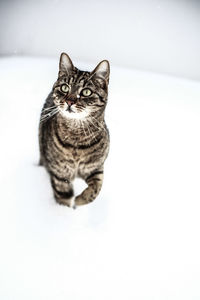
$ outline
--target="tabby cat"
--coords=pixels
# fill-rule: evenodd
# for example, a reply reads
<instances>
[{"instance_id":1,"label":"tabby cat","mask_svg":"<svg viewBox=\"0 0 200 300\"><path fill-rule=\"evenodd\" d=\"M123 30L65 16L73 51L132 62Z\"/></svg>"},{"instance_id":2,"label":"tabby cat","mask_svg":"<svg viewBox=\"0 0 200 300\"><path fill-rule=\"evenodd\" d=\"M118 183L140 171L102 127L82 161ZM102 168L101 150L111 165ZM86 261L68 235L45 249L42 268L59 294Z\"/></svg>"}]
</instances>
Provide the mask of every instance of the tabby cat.
<instances>
[{"instance_id":1,"label":"tabby cat","mask_svg":"<svg viewBox=\"0 0 200 300\"><path fill-rule=\"evenodd\" d=\"M72 208L92 202L98 195L102 186L104 162L108 154L109 148L109 133L104 120L104 114L107 101L110 66L107 60L102 60L92 72L82 71L76 68L73 64L70 58L66 53L62 53L60 58L58 78L45 102L41 113L39 131L40 157L40 165L44 165L51 177L51 183L56 201L60 204L66 205ZM72 183L75 177L81 177L87 184L87 188L79 195L75 197Z\"/></svg>"}]
</instances>

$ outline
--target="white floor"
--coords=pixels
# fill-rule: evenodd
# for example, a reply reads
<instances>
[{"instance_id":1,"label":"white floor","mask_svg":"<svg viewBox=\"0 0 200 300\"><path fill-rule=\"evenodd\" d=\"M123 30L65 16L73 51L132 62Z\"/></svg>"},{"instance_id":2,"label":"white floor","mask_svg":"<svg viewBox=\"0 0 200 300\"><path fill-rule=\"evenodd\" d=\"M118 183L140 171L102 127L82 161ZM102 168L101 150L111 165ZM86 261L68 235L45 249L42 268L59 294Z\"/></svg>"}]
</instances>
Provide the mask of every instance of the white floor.
<instances>
[{"instance_id":1,"label":"white floor","mask_svg":"<svg viewBox=\"0 0 200 300\"><path fill-rule=\"evenodd\" d=\"M101 194L95 202L87 206L74 210L56 204L53 198L48 176L44 169L37 166L38 156L37 132L40 109L57 75L58 60L30 58L0 58L0 141L0 187L0 300L99 300L122 299L131 300L200 299L200 131L200 83L161 75L115 68L111 69L110 93L106 116L111 136L111 151L105 166L105 180ZM82 182L76 181L76 192L84 186ZM80 62L77 67L85 67Z\"/></svg>"}]
</instances>

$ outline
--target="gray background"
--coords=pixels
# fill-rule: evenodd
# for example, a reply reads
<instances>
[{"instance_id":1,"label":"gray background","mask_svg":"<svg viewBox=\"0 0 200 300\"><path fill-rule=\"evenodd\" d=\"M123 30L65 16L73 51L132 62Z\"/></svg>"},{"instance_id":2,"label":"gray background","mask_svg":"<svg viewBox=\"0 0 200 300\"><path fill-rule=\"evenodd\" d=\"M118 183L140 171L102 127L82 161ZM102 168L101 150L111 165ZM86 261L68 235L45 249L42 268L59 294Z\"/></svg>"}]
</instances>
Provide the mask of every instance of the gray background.
<instances>
[{"instance_id":1,"label":"gray background","mask_svg":"<svg viewBox=\"0 0 200 300\"><path fill-rule=\"evenodd\" d=\"M95 63L102 59L108 59L115 65L165 73L200 80L200 1L190 0L142 0L138 1L132 0L105 0L97 1L87 0L83 1L79 0L68 1L60 0L38 0L34 1L26 0L0 1L0 55L6 55L10 54L27 55L58 56L64 50L74 59Z\"/></svg>"}]
</instances>

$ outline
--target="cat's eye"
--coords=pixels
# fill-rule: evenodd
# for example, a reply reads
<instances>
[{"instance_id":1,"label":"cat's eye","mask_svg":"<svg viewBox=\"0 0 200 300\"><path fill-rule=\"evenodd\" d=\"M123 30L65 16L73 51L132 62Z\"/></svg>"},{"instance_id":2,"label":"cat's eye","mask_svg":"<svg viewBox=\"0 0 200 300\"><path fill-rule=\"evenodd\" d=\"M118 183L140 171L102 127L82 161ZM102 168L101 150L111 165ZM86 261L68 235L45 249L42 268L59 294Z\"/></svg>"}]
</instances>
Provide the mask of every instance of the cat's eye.
<instances>
[{"instance_id":1,"label":"cat's eye","mask_svg":"<svg viewBox=\"0 0 200 300\"><path fill-rule=\"evenodd\" d=\"M92 92L89 88L86 88L82 90L81 93L82 96L87 97L91 96Z\"/></svg>"},{"instance_id":2,"label":"cat's eye","mask_svg":"<svg viewBox=\"0 0 200 300\"><path fill-rule=\"evenodd\" d=\"M69 86L67 84L63 84L63 86L62 84L60 88L62 92L67 93L69 92Z\"/></svg>"}]
</instances>

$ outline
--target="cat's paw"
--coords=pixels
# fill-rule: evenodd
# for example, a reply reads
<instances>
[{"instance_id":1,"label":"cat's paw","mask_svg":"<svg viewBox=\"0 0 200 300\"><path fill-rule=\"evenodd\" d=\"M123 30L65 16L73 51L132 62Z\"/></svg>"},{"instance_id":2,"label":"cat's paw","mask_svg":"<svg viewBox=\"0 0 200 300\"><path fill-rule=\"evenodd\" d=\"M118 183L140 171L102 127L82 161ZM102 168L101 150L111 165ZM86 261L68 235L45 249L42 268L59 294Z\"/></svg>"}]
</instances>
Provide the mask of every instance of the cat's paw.
<instances>
[{"instance_id":1,"label":"cat's paw","mask_svg":"<svg viewBox=\"0 0 200 300\"><path fill-rule=\"evenodd\" d=\"M81 206L89 203L92 201L89 201L85 198L82 197L82 195L80 195L76 197L75 200L75 209L77 206Z\"/></svg>"},{"instance_id":2,"label":"cat's paw","mask_svg":"<svg viewBox=\"0 0 200 300\"><path fill-rule=\"evenodd\" d=\"M70 207L70 208L74 208L74 209L76 208L75 201L75 197L71 197L70 199L61 198L57 199L59 198L56 199L57 203L61 204L59 205L64 205Z\"/></svg>"}]
</instances>

